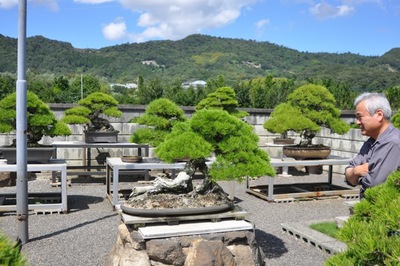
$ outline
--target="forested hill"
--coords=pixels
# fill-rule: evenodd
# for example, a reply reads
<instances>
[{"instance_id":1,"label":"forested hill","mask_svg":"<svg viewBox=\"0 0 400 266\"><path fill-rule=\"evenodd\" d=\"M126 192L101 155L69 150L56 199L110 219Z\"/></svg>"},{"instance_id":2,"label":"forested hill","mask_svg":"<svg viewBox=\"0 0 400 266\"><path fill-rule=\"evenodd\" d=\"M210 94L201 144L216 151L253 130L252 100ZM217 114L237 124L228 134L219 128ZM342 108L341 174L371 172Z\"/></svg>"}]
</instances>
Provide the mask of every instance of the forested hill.
<instances>
[{"instance_id":1,"label":"forested hill","mask_svg":"<svg viewBox=\"0 0 400 266\"><path fill-rule=\"evenodd\" d=\"M158 78L170 82L175 80L182 81L193 79L201 79L205 80L222 75L229 81L237 81L270 74L276 77L289 77L298 80L327 78L342 82L346 82L354 89L383 89L393 86L400 85L400 48L394 48L381 56L366 56L350 53L317 53L301 52L271 43L248 40L212 37L204 35L191 35L182 40L174 41L150 41L143 43L124 44L97 49L76 49L69 43L51 40L41 36L30 37L27 41L27 67L36 73L75 74L92 74L108 78L109 82L133 82L140 74L146 79ZM0 73L7 72L16 73L17 57L17 39L0 35Z\"/></svg>"}]
</instances>

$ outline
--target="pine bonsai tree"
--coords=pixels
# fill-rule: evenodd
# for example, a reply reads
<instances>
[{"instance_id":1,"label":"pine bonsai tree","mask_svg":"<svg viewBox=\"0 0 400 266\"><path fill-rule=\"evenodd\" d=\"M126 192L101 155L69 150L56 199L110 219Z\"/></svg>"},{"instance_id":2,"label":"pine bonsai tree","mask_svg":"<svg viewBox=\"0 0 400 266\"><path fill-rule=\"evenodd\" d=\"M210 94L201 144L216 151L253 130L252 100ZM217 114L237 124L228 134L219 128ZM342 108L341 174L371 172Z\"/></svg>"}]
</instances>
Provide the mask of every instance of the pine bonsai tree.
<instances>
[{"instance_id":1,"label":"pine bonsai tree","mask_svg":"<svg viewBox=\"0 0 400 266\"><path fill-rule=\"evenodd\" d=\"M288 95L288 100L286 106L279 105L275 108L278 109L275 119L275 126L271 125L274 121L269 125L266 125L269 129L277 132L283 128L290 129L301 134L302 140L299 146L312 146L312 140L320 130L322 126L330 129L334 132L340 134L346 133L351 127L344 121L340 119L341 112L336 106L335 99L328 89L321 85L307 84L295 89L292 93ZM283 108L287 108L286 113ZM279 121L283 124L282 126Z\"/></svg>"},{"instance_id":2,"label":"pine bonsai tree","mask_svg":"<svg viewBox=\"0 0 400 266\"><path fill-rule=\"evenodd\" d=\"M164 98L160 98L151 102L146 109L145 113L141 116L137 118L132 119L131 122L135 122L142 125L146 125L147 127L138 129L133 133L130 139L130 142L144 144L142 143L147 143L155 147L159 145L163 141L165 137L171 130L174 125L178 122L187 120L182 109L170 100Z\"/></svg>"},{"instance_id":3,"label":"pine bonsai tree","mask_svg":"<svg viewBox=\"0 0 400 266\"><path fill-rule=\"evenodd\" d=\"M62 121L68 124L83 124L85 131L93 132L98 131L114 131L114 129L111 125L108 120L100 116L103 114L110 117L122 117L122 112L118 108L118 103L112 96L105 93L99 92L94 92L83 99L79 100L78 105L69 109L65 111L65 115L62 119Z\"/></svg>"},{"instance_id":4,"label":"pine bonsai tree","mask_svg":"<svg viewBox=\"0 0 400 266\"><path fill-rule=\"evenodd\" d=\"M216 185L215 181L222 180L242 180L248 177L256 177L264 175L275 175L274 170L270 164L270 160L268 154L258 148L258 136L253 132L253 128L245 122L223 110L209 110L205 109L196 112L191 119L184 123L177 124L172 131L156 149L156 154L163 160L167 162L171 162L178 158L189 158L185 170L189 176L193 176L196 170L200 169L205 178L202 186L197 189L197 192L203 192L211 190ZM208 170L206 163L206 158L215 155L215 161Z\"/></svg>"},{"instance_id":5,"label":"pine bonsai tree","mask_svg":"<svg viewBox=\"0 0 400 266\"><path fill-rule=\"evenodd\" d=\"M375 187L367 189L365 193L365 198L354 206L354 213L339 232L339 238L347 244L347 250L332 257L326 261L326 265L386 265L400 265L400 171L396 171L388 177L386 182Z\"/></svg>"},{"instance_id":6,"label":"pine bonsai tree","mask_svg":"<svg viewBox=\"0 0 400 266\"><path fill-rule=\"evenodd\" d=\"M287 135L289 131L300 132L305 128L310 128L311 130L318 131L321 129L308 118L302 115L301 111L288 103L282 103L276 106L271 114L270 118L263 125L263 127L272 133L279 133L283 139L288 138Z\"/></svg>"},{"instance_id":7,"label":"pine bonsai tree","mask_svg":"<svg viewBox=\"0 0 400 266\"><path fill-rule=\"evenodd\" d=\"M53 113L46 103L43 102L35 93L28 91L27 94L27 139L29 147L39 146L38 142L42 139L43 136L50 136L50 137L66 135L70 135L71 132L67 125L61 121L58 121ZM0 101L0 133L7 133L16 130L16 92L8 95ZM16 145L15 140L12 146Z\"/></svg>"},{"instance_id":8,"label":"pine bonsai tree","mask_svg":"<svg viewBox=\"0 0 400 266\"><path fill-rule=\"evenodd\" d=\"M233 115L237 117L242 118L248 115L248 113L243 111L237 110L238 102L236 98L236 94L232 88L228 87L219 87L215 92L208 94L206 98L199 102L196 107L196 110L207 109L215 109L224 110Z\"/></svg>"}]
</instances>

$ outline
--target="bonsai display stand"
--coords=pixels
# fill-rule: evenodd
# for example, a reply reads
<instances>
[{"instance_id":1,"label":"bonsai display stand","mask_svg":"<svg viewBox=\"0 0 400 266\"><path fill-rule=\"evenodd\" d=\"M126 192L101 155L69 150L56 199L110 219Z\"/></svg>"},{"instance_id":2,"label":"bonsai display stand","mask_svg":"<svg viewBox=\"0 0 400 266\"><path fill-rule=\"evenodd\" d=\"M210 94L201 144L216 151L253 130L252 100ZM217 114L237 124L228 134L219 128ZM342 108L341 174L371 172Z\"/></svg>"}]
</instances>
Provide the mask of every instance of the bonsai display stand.
<instances>
[{"instance_id":1,"label":"bonsai display stand","mask_svg":"<svg viewBox=\"0 0 400 266\"><path fill-rule=\"evenodd\" d=\"M274 177L268 177L268 185L254 186L249 186L249 181L247 178L247 192L261 198L271 202L289 202L298 199L334 196L338 196L354 198L359 194L359 189L351 189L334 185L332 184L333 172L333 165L347 165L350 159L336 156L330 156L326 159L304 160L288 160L273 158L271 158L271 165L274 167L280 167L284 168L283 172L287 172L288 167L305 166L318 166L327 165L329 166L328 177L328 183L306 183L290 184L274 185Z\"/></svg>"},{"instance_id":2,"label":"bonsai display stand","mask_svg":"<svg viewBox=\"0 0 400 266\"><path fill-rule=\"evenodd\" d=\"M47 164L27 164L27 172L51 171L54 173L59 172L61 175L61 192L42 192L28 193L28 210L45 213L59 212L68 213L67 196L67 165L65 161L60 159L56 160L51 159ZM0 205L0 212L5 212L16 211L16 193L0 193L0 201L3 201ZM17 172L17 164L7 164L5 160L0 160L0 172Z\"/></svg>"}]
</instances>

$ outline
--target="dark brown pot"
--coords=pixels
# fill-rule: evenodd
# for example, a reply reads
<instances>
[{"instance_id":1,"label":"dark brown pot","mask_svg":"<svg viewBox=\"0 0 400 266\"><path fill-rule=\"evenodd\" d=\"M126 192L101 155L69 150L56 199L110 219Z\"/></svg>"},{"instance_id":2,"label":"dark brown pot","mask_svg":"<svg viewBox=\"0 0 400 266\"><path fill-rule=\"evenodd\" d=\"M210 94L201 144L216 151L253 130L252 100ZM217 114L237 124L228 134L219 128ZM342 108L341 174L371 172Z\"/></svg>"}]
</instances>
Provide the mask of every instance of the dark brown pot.
<instances>
[{"instance_id":1,"label":"dark brown pot","mask_svg":"<svg viewBox=\"0 0 400 266\"><path fill-rule=\"evenodd\" d=\"M121 209L123 212L131 215L147 217L155 217L176 216L193 215L206 214L210 214L223 212L231 210L234 206L231 204L223 204L218 206L214 206L199 208L193 208L171 209L141 209L130 207L125 204L121 204Z\"/></svg>"},{"instance_id":2,"label":"dark brown pot","mask_svg":"<svg viewBox=\"0 0 400 266\"><path fill-rule=\"evenodd\" d=\"M283 149L283 153L285 156L295 158L296 160L315 159L324 159L328 157L330 155L331 151L330 147L326 146L319 145L313 146L301 146L297 145L295 146L284 146Z\"/></svg>"},{"instance_id":3,"label":"dark brown pot","mask_svg":"<svg viewBox=\"0 0 400 266\"><path fill-rule=\"evenodd\" d=\"M118 142L118 135L119 131L115 130L113 131L98 131L94 132L84 131L85 141L87 143L114 143Z\"/></svg>"},{"instance_id":4,"label":"dark brown pot","mask_svg":"<svg viewBox=\"0 0 400 266\"><path fill-rule=\"evenodd\" d=\"M27 162L30 163L48 163L48 162L53 155L55 155L56 149L57 148L51 147L28 147L27 150ZM0 150L2 153L4 158L7 159L7 163L10 164L15 164L16 162L16 148L12 147L2 147Z\"/></svg>"},{"instance_id":5,"label":"dark brown pot","mask_svg":"<svg viewBox=\"0 0 400 266\"><path fill-rule=\"evenodd\" d=\"M289 145L294 144L295 140L296 139L288 138L274 138L273 141L274 144L276 144Z\"/></svg>"}]
</instances>

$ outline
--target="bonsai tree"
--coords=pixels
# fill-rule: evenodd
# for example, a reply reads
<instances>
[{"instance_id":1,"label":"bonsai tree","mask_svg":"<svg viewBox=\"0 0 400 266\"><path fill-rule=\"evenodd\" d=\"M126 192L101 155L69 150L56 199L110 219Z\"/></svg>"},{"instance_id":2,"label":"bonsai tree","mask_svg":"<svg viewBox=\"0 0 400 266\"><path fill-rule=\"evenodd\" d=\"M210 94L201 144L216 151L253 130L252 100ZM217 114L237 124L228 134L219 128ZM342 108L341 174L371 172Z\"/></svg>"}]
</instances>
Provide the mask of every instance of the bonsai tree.
<instances>
[{"instance_id":1,"label":"bonsai tree","mask_svg":"<svg viewBox=\"0 0 400 266\"><path fill-rule=\"evenodd\" d=\"M176 124L173 128L170 134L166 136L164 142L160 143L156 150L156 155L166 162L173 162L178 158L187 158L185 169L186 174L185 185L179 187L186 189L176 189L173 185L169 184L169 189L177 194L185 192L192 194L206 194L211 192L222 191L215 181L222 180L237 180L241 181L247 177L256 177L264 175L276 175L270 163L269 155L258 147L258 136L253 132L253 128L245 122L223 110L208 110L204 109L196 112L190 120ZM153 194L157 192L166 192L164 182L156 178L155 187L146 190L139 193L134 192L131 196L135 197L149 191ZM204 180L202 184L193 189L192 180L196 171L200 171L204 175ZM209 169L207 165L207 158L215 155L215 159Z\"/></svg>"},{"instance_id":2,"label":"bonsai tree","mask_svg":"<svg viewBox=\"0 0 400 266\"><path fill-rule=\"evenodd\" d=\"M78 105L69 109L65 110L65 115L62 119L62 121L68 124L84 124L84 131L90 132L103 131L114 131L114 129L107 119L100 116L103 115L113 117L121 117L122 113L117 107L118 103L112 96L101 92L95 92L78 101Z\"/></svg>"},{"instance_id":3,"label":"bonsai tree","mask_svg":"<svg viewBox=\"0 0 400 266\"><path fill-rule=\"evenodd\" d=\"M400 171L394 171L388 178L386 182L372 188L367 189L365 193L365 198L354 206L354 213L339 232L338 236L340 240L344 241L347 245L346 251L338 254L330 258L326 261L326 265L400 265L400 259Z\"/></svg>"},{"instance_id":4,"label":"bonsai tree","mask_svg":"<svg viewBox=\"0 0 400 266\"><path fill-rule=\"evenodd\" d=\"M38 142L42 139L43 136L50 136L50 137L66 135L70 135L71 131L67 125L61 121L58 121L53 113L46 103L43 102L35 93L28 91L27 94L27 139L29 147L39 146ZM16 92L8 95L0 101L0 133L7 133L16 130ZM16 145L15 139L11 147Z\"/></svg>"},{"instance_id":5,"label":"bonsai tree","mask_svg":"<svg viewBox=\"0 0 400 266\"><path fill-rule=\"evenodd\" d=\"M302 146L312 146L312 140L321 129L321 127L325 127L331 129L334 133L343 134L347 132L351 127L344 121L340 119L341 112L336 106L335 98L324 86L312 84L307 84L295 89L288 97L287 105L283 106L279 105L275 108L278 109L275 119L277 119L283 123L283 126L276 123L275 127L269 126L269 128L277 132L283 128L283 133L287 128L301 134L302 139L299 145ZM283 108L287 108L287 112L284 112Z\"/></svg>"},{"instance_id":6,"label":"bonsai tree","mask_svg":"<svg viewBox=\"0 0 400 266\"><path fill-rule=\"evenodd\" d=\"M246 112L237 110L238 102L236 98L236 94L232 88L228 87L220 87L214 92L207 95L207 97L199 102L196 107L196 110L207 109L215 109L224 110L228 112L228 113L237 117L242 118L249 114Z\"/></svg>"},{"instance_id":7,"label":"bonsai tree","mask_svg":"<svg viewBox=\"0 0 400 266\"><path fill-rule=\"evenodd\" d=\"M394 126L400 129L400 112L397 111L392 117L391 120Z\"/></svg>"},{"instance_id":8,"label":"bonsai tree","mask_svg":"<svg viewBox=\"0 0 400 266\"><path fill-rule=\"evenodd\" d=\"M146 125L147 127L138 129L131 135L130 142L142 144L143 143L147 143L155 147L159 145L163 141L165 137L171 130L174 125L178 122L187 120L182 109L170 100L164 98L160 98L151 102L146 109L145 113L142 116L132 119L131 122L135 122L142 125Z\"/></svg>"},{"instance_id":9,"label":"bonsai tree","mask_svg":"<svg viewBox=\"0 0 400 266\"><path fill-rule=\"evenodd\" d=\"M300 132L304 128L310 128L311 130L318 131L320 127L311 120L305 116L303 116L300 110L294 107L288 103L282 103L275 107L275 108L271 114L271 116L263 125L263 127L272 133L279 133L281 139L287 139L288 137L287 135L289 131Z\"/></svg>"}]
</instances>

